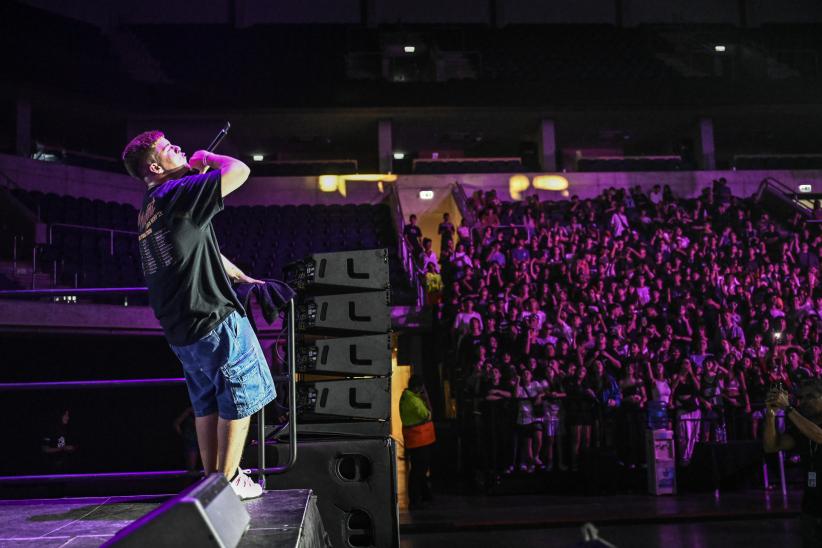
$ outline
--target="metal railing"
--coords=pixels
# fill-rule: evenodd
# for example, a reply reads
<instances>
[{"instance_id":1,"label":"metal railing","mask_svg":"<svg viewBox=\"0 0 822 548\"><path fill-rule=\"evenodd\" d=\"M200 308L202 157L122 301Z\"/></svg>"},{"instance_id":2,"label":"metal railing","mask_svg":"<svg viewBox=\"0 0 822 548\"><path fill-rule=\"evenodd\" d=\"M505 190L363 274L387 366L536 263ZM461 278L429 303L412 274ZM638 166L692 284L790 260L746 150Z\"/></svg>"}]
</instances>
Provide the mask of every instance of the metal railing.
<instances>
[{"instance_id":1,"label":"metal railing","mask_svg":"<svg viewBox=\"0 0 822 548\"><path fill-rule=\"evenodd\" d=\"M48 242L51 246L53 242L53 232L54 228L66 228L96 232L102 232L109 233L110 238L109 247L110 255L114 255L114 234L116 233L136 236L139 232L117 229L96 227L66 223L49 223L48 238Z\"/></svg>"},{"instance_id":2,"label":"metal railing","mask_svg":"<svg viewBox=\"0 0 822 548\"><path fill-rule=\"evenodd\" d=\"M777 194L784 200L792 204L795 209L806 216L811 216L812 212L812 208L805 204L801 198L801 194L799 194L789 186L774 178L769 176L762 180L756 193L756 200L759 201L766 191L770 190Z\"/></svg>"},{"instance_id":3,"label":"metal railing","mask_svg":"<svg viewBox=\"0 0 822 548\"><path fill-rule=\"evenodd\" d=\"M0 186L10 189L17 189L21 188L13 179L0 169Z\"/></svg>"},{"instance_id":4,"label":"metal railing","mask_svg":"<svg viewBox=\"0 0 822 548\"><path fill-rule=\"evenodd\" d=\"M469 228L473 230L478 223L475 213L468 203L469 202L467 194L462 184L456 181L452 187L452 195L463 218L465 218Z\"/></svg>"},{"instance_id":5,"label":"metal railing","mask_svg":"<svg viewBox=\"0 0 822 548\"><path fill-rule=\"evenodd\" d=\"M287 351L288 375L273 377L277 381L288 380L289 416L289 459L284 465L273 467L265 467L265 406L257 414L257 446L258 466L251 469L251 474L258 474L260 486L266 488L266 474L283 474L293 467L297 459L297 399L296 394L295 303L292 298L288 303L286 320L287 328ZM162 378L160 379L129 379L9 383L0 383L0 392L14 392L44 390L61 390L152 387L185 384L185 378ZM51 482L66 482L107 479L197 477L201 473L181 470L157 471L29 475L17 476L0 476L0 485ZM130 288L59 289L45 290L20 290L0 291L0 297L38 297L64 295L114 293L144 293L148 289L135 287Z\"/></svg>"},{"instance_id":6,"label":"metal railing","mask_svg":"<svg viewBox=\"0 0 822 548\"><path fill-rule=\"evenodd\" d=\"M404 216L400 200L397 192L396 185L390 185L389 202L397 233L398 241L398 253L403 265L403 267L416 294L417 300L417 306L422 306L425 298L425 293L423 285L420 280L417 264L409 245L404 235Z\"/></svg>"}]
</instances>

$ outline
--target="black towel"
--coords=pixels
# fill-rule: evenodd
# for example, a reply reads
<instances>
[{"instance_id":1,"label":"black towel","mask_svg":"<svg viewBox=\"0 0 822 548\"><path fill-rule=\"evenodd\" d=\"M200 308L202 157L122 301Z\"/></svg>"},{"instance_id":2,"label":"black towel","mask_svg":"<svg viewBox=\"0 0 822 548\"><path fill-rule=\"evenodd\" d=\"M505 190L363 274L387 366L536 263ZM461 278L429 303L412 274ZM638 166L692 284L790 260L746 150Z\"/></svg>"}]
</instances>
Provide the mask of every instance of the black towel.
<instances>
[{"instance_id":1,"label":"black towel","mask_svg":"<svg viewBox=\"0 0 822 548\"><path fill-rule=\"evenodd\" d=\"M269 325L273 323L290 300L294 298L295 294L294 290L280 280L269 279L265 280L265 284L252 284L248 283L239 285L235 288L235 292L246 310L249 321L256 333L257 329L253 315L250 310L251 295L254 294L261 307L263 316Z\"/></svg>"}]
</instances>

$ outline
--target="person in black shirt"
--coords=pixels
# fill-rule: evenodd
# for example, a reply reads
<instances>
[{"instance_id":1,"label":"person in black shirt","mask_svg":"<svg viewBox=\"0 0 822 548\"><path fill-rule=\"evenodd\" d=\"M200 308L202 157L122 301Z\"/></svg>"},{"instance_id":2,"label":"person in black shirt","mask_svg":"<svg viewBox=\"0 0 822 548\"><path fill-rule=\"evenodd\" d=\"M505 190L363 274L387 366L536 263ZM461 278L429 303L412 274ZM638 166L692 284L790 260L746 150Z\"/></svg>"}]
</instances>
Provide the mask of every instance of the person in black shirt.
<instances>
[{"instance_id":1,"label":"person in black shirt","mask_svg":"<svg viewBox=\"0 0 822 548\"><path fill-rule=\"evenodd\" d=\"M456 230L450 219L450 214L446 212L443 215L443 220L438 227L438 233L441 237L441 249L445 249L448 245L448 242L453 241Z\"/></svg>"},{"instance_id":2,"label":"person in black shirt","mask_svg":"<svg viewBox=\"0 0 822 548\"><path fill-rule=\"evenodd\" d=\"M417 217L413 213L409 218L409 223L404 226L403 234L407 241L412 247L413 254L415 258L419 258L423 250L422 243L422 232L417 224Z\"/></svg>"},{"instance_id":3,"label":"person in black shirt","mask_svg":"<svg viewBox=\"0 0 822 548\"><path fill-rule=\"evenodd\" d=\"M822 476L822 452L820 448L822 444L822 378L804 382L799 391L799 410L791 407L787 391L777 388L770 391L766 403L765 425L763 439L764 450L769 453L796 450L800 452L807 469L800 519L800 528L803 542L802 546L806 548L822 546ZM775 410L783 409L791 427L789 432L781 434L777 431Z\"/></svg>"},{"instance_id":4,"label":"person in black shirt","mask_svg":"<svg viewBox=\"0 0 822 548\"><path fill-rule=\"evenodd\" d=\"M129 174L145 183L147 188L138 218L139 247L142 270L149 289L149 302L173 351L181 362L193 408L202 461L206 473L221 472L227 477L238 496L244 499L260 496L263 490L238 468L251 416L275 398L276 394L267 361L243 308L232 288L231 281L242 283L264 283L247 276L220 253L212 223L212 218L224 208L223 198L241 186L251 174L248 166L236 159L200 150L189 158L160 131L150 131L138 135L126 146L122 157Z\"/></svg>"},{"instance_id":5,"label":"person in black shirt","mask_svg":"<svg viewBox=\"0 0 822 548\"><path fill-rule=\"evenodd\" d=\"M78 446L72 435L70 424L70 411L67 409L61 409L56 424L49 425L49 430L45 436L41 439L41 451L46 460L47 466L51 473L64 473L71 470Z\"/></svg>"}]
</instances>

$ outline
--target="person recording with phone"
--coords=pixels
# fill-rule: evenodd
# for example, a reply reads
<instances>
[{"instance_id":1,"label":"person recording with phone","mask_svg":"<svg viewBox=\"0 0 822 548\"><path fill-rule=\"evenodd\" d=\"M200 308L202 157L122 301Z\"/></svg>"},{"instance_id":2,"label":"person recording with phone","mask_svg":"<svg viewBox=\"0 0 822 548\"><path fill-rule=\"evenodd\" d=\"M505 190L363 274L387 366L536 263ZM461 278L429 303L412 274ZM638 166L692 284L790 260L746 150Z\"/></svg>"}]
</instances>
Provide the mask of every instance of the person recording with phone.
<instances>
[{"instance_id":1,"label":"person recording with phone","mask_svg":"<svg viewBox=\"0 0 822 548\"><path fill-rule=\"evenodd\" d=\"M766 453L775 453L779 451L799 451L805 471L804 491L800 517L800 529L804 548L822 546L822 479L822 452L819 447L822 443L822 379L815 379L804 382L798 389L798 409L791 406L789 394L781 385L776 385L769 391L766 401L765 424L763 438L763 445ZM779 433L776 424L776 417L779 410L784 411L788 426L785 433Z\"/></svg>"}]
</instances>

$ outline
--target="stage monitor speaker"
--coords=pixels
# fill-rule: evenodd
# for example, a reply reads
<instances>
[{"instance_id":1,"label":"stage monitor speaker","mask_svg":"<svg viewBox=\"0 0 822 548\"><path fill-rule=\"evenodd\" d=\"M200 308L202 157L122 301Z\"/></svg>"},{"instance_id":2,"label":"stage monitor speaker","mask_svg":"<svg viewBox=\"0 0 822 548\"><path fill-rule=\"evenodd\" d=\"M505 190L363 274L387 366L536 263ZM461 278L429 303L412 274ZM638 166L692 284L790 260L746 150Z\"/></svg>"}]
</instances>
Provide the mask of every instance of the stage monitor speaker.
<instances>
[{"instance_id":1,"label":"stage monitor speaker","mask_svg":"<svg viewBox=\"0 0 822 548\"><path fill-rule=\"evenodd\" d=\"M326 291L338 289L389 290L389 260L388 249L378 249L314 254L300 261L287 265L284 270L286 284L299 291Z\"/></svg>"},{"instance_id":2,"label":"stage monitor speaker","mask_svg":"<svg viewBox=\"0 0 822 548\"><path fill-rule=\"evenodd\" d=\"M336 295L329 295L308 297L296 307L296 331L301 332L327 333L354 332L387 333L391 328L390 296L388 291L376 291Z\"/></svg>"},{"instance_id":3,"label":"stage monitor speaker","mask_svg":"<svg viewBox=\"0 0 822 548\"><path fill-rule=\"evenodd\" d=\"M343 439L300 441L298 445L298 458L292 470L275 478L278 489L312 489L316 495L323 524L335 548L387 548L399 546L399 523L398 518L395 443L391 437L368 439ZM286 442L266 446L266 466L280 466L289 460L289 446ZM244 462L255 463L256 449L251 449L244 458Z\"/></svg>"},{"instance_id":4,"label":"stage monitor speaker","mask_svg":"<svg viewBox=\"0 0 822 548\"><path fill-rule=\"evenodd\" d=\"M310 420L312 416L320 416L316 418L343 417L357 419L388 420L391 412L391 395L390 376L372 378L329 380L310 382L300 382L297 386L297 406L301 421Z\"/></svg>"},{"instance_id":5,"label":"stage monitor speaker","mask_svg":"<svg viewBox=\"0 0 822 548\"><path fill-rule=\"evenodd\" d=\"M174 548L181 546L214 547L235 547L249 526L250 517L245 507L222 474L215 473L183 491L173 498L121 530L103 546L125 548L133 547Z\"/></svg>"},{"instance_id":6,"label":"stage monitor speaker","mask_svg":"<svg viewBox=\"0 0 822 548\"><path fill-rule=\"evenodd\" d=\"M342 338L322 339L308 343L298 344L296 351L296 364L298 372L323 373L328 373L353 376L385 376L391 374L391 344L390 335L386 334Z\"/></svg>"}]
</instances>

